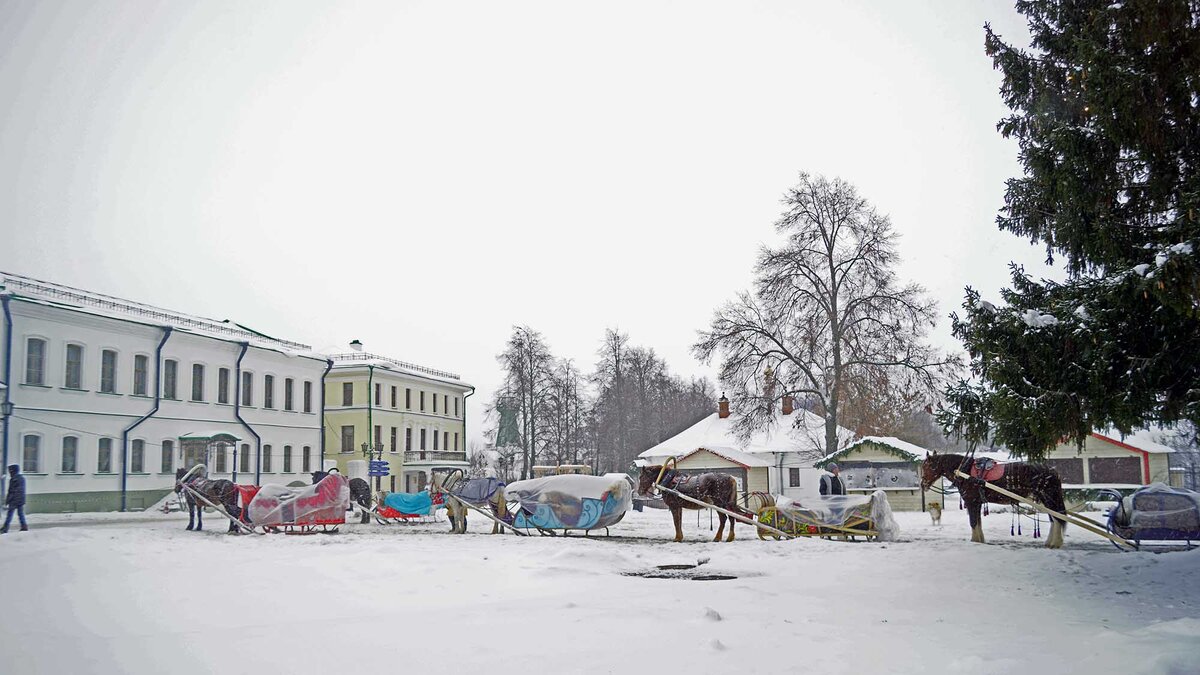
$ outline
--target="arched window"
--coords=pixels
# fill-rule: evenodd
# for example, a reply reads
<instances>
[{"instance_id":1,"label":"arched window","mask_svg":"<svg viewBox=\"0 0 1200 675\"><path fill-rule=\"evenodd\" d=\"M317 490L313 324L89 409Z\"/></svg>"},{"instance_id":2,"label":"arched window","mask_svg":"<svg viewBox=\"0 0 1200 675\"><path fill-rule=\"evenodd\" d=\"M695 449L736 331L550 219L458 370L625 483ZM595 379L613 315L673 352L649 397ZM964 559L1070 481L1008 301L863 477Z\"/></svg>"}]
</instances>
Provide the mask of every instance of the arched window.
<instances>
[{"instance_id":1,"label":"arched window","mask_svg":"<svg viewBox=\"0 0 1200 675\"><path fill-rule=\"evenodd\" d=\"M100 391L104 393L116 393L117 359L117 352L114 350L106 349L101 351L101 362Z\"/></svg>"},{"instance_id":2,"label":"arched window","mask_svg":"<svg viewBox=\"0 0 1200 675\"><path fill-rule=\"evenodd\" d=\"M173 462L174 444L172 440L163 440L161 447L161 472L166 474L174 472Z\"/></svg>"},{"instance_id":3,"label":"arched window","mask_svg":"<svg viewBox=\"0 0 1200 675\"><path fill-rule=\"evenodd\" d=\"M272 464L271 460L272 450L272 445L262 445L262 472L268 473L272 471Z\"/></svg>"},{"instance_id":4,"label":"arched window","mask_svg":"<svg viewBox=\"0 0 1200 675\"><path fill-rule=\"evenodd\" d=\"M144 466L145 444L143 440L138 439L131 441L130 462L130 473L144 473Z\"/></svg>"},{"instance_id":5,"label":"arched window","mask_svg":"<svg viewBox=\"0 0 1200 675\"><path fill-rule=\"evenodd\" d=\"M45 368L46 340L38 338L28 338L26 345L26 360L25 383L35 385L46 385Z\"/></svg>"},{"instance_id":6,"label":"arched window","mask_svg":"<svg viewBox=\"0 0 1200 675\"><path fill-rule=\"evenodd\" d=\"M26 435L23 439L22 464L22 471L26 473L40 473L40 459L41 437L34 435Z\"/></svg>"},{"instance_id":7,"label":"arched window","mask_svg":"<svg viewBox=\"0 0 1200 675\"><path fill-rule=\"evenodd\" d=\"M292 446L288 445L285 445L283 451L283 473L292 473Z\"/></svg>"},{"instance_id":8,"label":"arched window","mask_svg":"<svg viewBox=\"0 0 1200 675\"><path fill-rule=\"evenodd\" d=\"M311 446L304 446L302 450L302 471L309 474L312 470L311 465Z\"/></svg>"},{"instance_id":9,"label":"arched window","mask_svg":"<svg viewBox=\"0 0 1200 675\"><path fill-rule=\"evenodd\" d=\"M64 377L64 388L73 389L82 389L83 354L84 350L83 346L78 344L66 344L66 365Z\"/></svg>"},{"instance_id":10,"label":"arched window","mask_svg":"<svg viewBox=\"0 0 1200 675\"><path fill-rule=\"evenodd\" d=\"M112 439L108 438L100 438L98 442L97 473L112 473Z\"/></svg>"},{"instance_id":11,"label":"arched window","mask_svg":"<svg viewBox=\"0 0 1200 675\"><path fill-rule=\"evenodd\" d=\"M62 453L60 469L61 473L77 473L78 446L78 438L74 436L67 436L62 439Z\"/></svg>"},{"instance_id":12,"label":"arched window","mask_svg":"<svg viewBox=\"0 0 1200 675\"><path fill-rule=\"evenodd\" d=\"M250 467L251 453L249 444L242 444L240 450L239 471L246 473L250 473Z\"/></svg>"},{"instance_id":13,"label":"arched window","mask_svg":"<svg viewBox=\"0 0 1200 675\"><path fill-rule=\"evenodd\" d=\"M226 446L222 443L216 444L214 449L215 457L215 473L226 473L228 468L227 465L227 451Z\"/></svg>"}]
</instances>

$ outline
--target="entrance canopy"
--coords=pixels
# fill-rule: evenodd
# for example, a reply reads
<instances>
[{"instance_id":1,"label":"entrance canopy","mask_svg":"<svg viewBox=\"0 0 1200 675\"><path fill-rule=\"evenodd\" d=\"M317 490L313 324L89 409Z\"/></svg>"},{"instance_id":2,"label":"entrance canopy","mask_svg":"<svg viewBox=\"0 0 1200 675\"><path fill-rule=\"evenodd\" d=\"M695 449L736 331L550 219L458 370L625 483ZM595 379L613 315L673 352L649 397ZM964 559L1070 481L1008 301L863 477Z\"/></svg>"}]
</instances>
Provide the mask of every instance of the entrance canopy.
<instances>
[{"instance_id":1,"label":"entrance canopy","mask_svg":"<svg viewBox=\"0 0 1200 675\"><path fill-rule=\"evenodd\" d=\"M179 441L201 441L209 443L235 443L240 441L241 439L227 432L219 431L200 431L198 432L190 432L179 436Z\"/></svg>"}]
</instances>

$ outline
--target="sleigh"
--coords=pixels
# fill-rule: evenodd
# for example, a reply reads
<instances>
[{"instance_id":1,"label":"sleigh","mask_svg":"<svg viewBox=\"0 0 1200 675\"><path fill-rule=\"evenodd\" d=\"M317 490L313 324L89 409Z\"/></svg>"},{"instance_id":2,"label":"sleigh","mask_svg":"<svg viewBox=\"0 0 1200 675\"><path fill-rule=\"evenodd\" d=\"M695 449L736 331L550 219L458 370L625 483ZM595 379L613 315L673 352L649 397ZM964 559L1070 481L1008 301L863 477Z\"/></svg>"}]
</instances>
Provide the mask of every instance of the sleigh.
<instances>
[{"instance_id":1,"label":"sleigh","mask_svg":"<svg viewBox=\"0 0 1200 675\"><path fill-rule=\"evenodd\" d=\"M1186 547L1193 548L1200 539L1200 493L1181 488L1170 487L1162 483L1154 483L1125 496L1114 490L1108 489L1100 491L1116 501L1116 506L1110 509L1107 524L1108 531L1133 543L1135 547L1141 548L1144 542L1183 542Z\"/></svg>"},{"instance_id":2,"label":"sleigh","mask_svg":"<svg viewBox=\"0 0 1200 675\"><path fill-rule=\"evenodd\" d=\"M515 528L534 529L543 534L552 535L561 530L564 535L570 530L590 531L609 528L621 521L632 504L632 488L628 479L623 476L554 475L511 483L505 487L505 499L515 506L511 522Z\"/></svg>"},{"instance_id":3,"label":"sleigh","mask_svg":"<svg viewBox=\"0 0 1200 675\"><path fill-rule=\"evenodd\" d=\"M238 486L241 493L246 524L264 532L281 532L291 534L308 534L316 532L336 532L339 526L345 523L345 515L350 503L350 491L348 481L339 474L330 474L314 485L299 487L291 487L270 484L261 486Z\"/></svg>"},{"instance_id":4,"label":"sleigh","mask_svg":"<svg viewBox=\"0 0 1200 675\"><path fill-rule=\"evenodd\" d=\"M879 489L871 495L844 495L808 497L801 500L775 495L773 505L767 505L757 511L757 522L795 537L819 537L855 540L860 537L868 541L879 539L892 539L898 531L885 492ZM760 527L758 536L764 539L769 535L779 540L780 536Z\"/></svg>"},{"instance_id":5,"label":"sleigh","mask_svg":"<svg viewBox=\"0 0 1200 675\"><path fill-rule=\"evenodd\" d=\"M437 509L445 508L444 493L425 490L417 493L383 493L381 498L377 500L378 504L373 510L373 515L378 524L389 525L400 523L426 523L436 521Z\"/></svg>"}]
</instances>

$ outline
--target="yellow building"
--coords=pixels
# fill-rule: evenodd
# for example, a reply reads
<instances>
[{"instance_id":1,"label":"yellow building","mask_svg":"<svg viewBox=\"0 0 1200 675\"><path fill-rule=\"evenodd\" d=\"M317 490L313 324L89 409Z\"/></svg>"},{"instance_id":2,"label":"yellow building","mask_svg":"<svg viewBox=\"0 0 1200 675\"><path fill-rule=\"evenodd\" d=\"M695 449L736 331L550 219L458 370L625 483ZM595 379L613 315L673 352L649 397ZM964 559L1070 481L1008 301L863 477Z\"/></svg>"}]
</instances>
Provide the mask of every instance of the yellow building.
<instances>
[{"instance_id":1,"label":"yellow building","mask_svg":"<svg viewBox=\"0 0 1200 675\"><path fill-rule=\"evenodd\" d=\"M920 466L927 453L926 449L893 437L866 436L841 450L825 457L814 465L823 470L832 462L837 463L840 470L839 475L846 485L848 494L870 494L879 489L885 490L891 509L899 511L923 511L927 504L934 502L942 503L942 497L933 491L926 492L923 499L920 488Z\"/></svg>"},{"instance_id":2,"label":"yellow building","mask_svg":"<svg viewBox=\"0 0 1200 675\"><path fill-rule=\"evenodd\" d=\"M346 476L367 478L367 448L372 458L388 461L389 475L371 480L372 488L395 492L416 492L425 488L432 472L468 467L466 455L466 398L473 394L474 387L462 381L458 375L421 366L362 351L362 344L357 341L351 343L352 351L327 355L334 362L325 382L324 426L326 437L325 465L335 464Z\"/></svg>"}]
</instances>

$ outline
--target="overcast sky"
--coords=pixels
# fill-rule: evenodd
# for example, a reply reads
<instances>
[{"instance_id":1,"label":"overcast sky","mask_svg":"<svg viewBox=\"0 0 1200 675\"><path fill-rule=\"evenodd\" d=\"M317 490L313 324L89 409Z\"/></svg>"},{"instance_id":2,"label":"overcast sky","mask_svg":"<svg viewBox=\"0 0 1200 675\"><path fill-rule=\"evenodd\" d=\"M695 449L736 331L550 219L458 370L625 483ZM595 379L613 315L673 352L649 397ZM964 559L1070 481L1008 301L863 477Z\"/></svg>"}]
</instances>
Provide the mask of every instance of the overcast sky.
<instances>
[{"instance_id":1,"label":"overcast sky","mask_svg":"<svg viewBox=\"0 0 1200 675\"><path fill-rule=\"evenodd\" d=\"M1005 178L1019 174L1015 144L999 138L999 76L983 52L983 22L1022 45L1028 40L1024 22L1008 2L861 3L752 2L391 2L385 3L0 1L0 269L247 325L319 348L361 339L370 351L459 373L477 388L469 437L478 439L481 405L501 380L495 359L515 323L542 330L554 352L590 370L605 327L616 327L660 353L678 375L711 374L688 350L716 306L748 286L756 248L772 239L780 198L802 170L845 178L894 223L901 236L902 276L927 286L945 316L959 307L968 283L994 299L1013 259L1041 273L1042 250L995 229ZM957 348L944 319L934 337L945 348Z\"/></svg>"}]
</instances>

